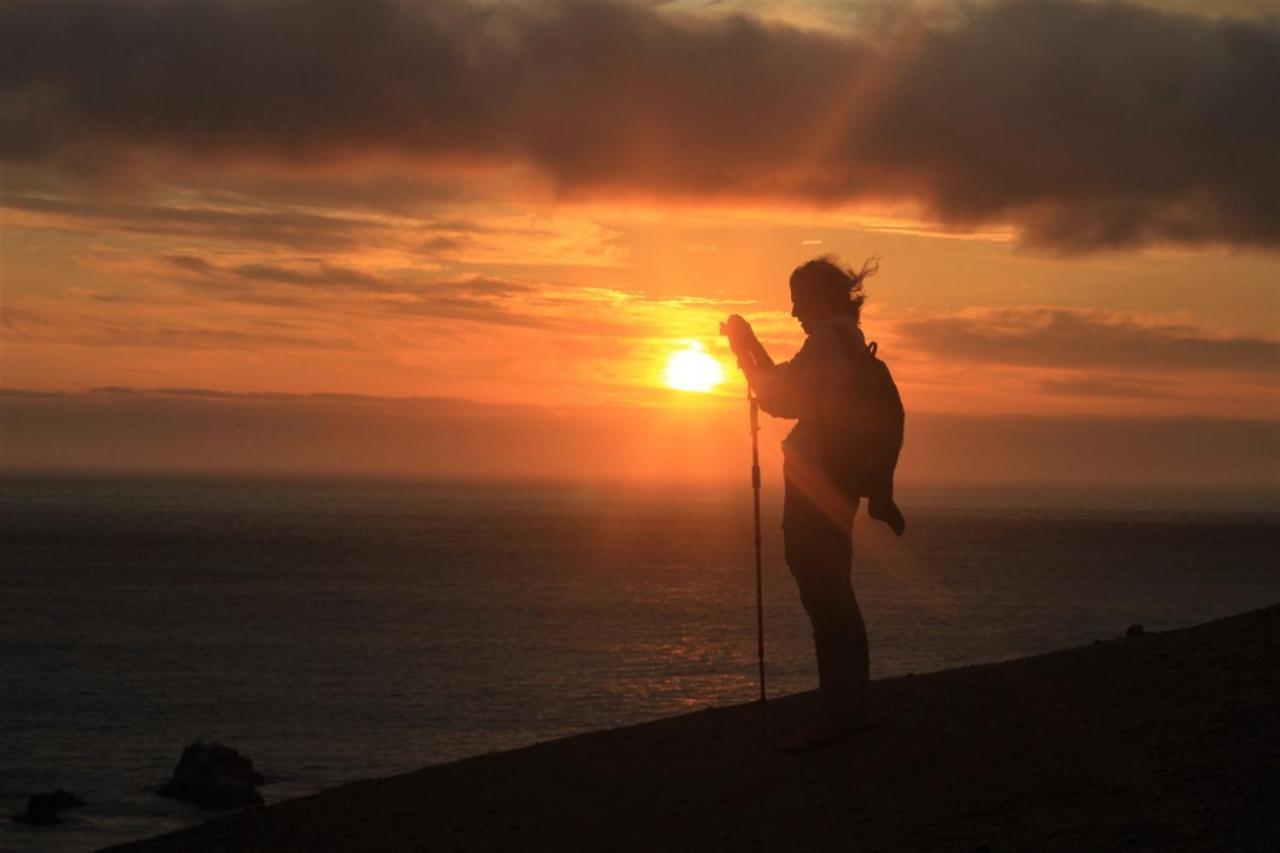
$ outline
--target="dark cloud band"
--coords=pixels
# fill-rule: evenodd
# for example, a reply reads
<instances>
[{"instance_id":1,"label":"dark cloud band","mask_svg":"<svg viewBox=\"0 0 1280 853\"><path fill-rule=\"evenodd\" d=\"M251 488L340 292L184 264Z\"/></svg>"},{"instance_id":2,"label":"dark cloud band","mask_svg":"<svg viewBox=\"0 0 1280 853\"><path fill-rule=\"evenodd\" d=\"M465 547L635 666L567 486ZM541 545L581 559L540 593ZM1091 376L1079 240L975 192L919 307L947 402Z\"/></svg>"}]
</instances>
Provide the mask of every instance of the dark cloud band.
<instances>
[{"instance_id":1,"label":"dark cloud band","mask_svg":"<svg viewBox=\"0 0 1280 853\"><path fill-rule=\"evenodd\" d=\"M1009 221L1032 243L1072 252L1166 242L1280 247L1280 28L1274 20L1215 20L1114 3L1014 0L971 7L875 41L807 32L736 17L691 21L638 4L575 0L519 5L377 0L14 0L0 7L0 150L5 158L79 169L107 167L133 150L176 152L210 161L251 157L288 162L329 162L376 152L400 155L426 165L532 166L567 193L637 193L659 196L784 198L825 204L887 199L915 201L942 223L960 227Z\"/></svg>"},{"instance_id":2,"label":"dark cloud band","mask_svg":"<svg viewBox=\"0 0 1280 853\"><path fill-rule=\"evenodd\" d=\"M1104 311L1032 306L976 310L957 315L905 320L897 328L912 349L946 359L1051 368L1098 368L1118 370L1231 371L1273 378L1280 367L1280 340L1244 336L1211 336L1194 327Z\"/></svg>"},{"instance_id":3,"label":"dark cloud band","mask_svg":"<svg viewBox=\"0 0 1280 853\"><path fill-rule=\"evenodd\" d=\"M740 427L736 409L643 408L607 409L485 405L456 399L396 399L346 395L240 394L194 388L143 390L116 387L84 393L34 393L0 389L0 425L7 439L0 446L0 469L268 471L412 474L493 478L590 476L637 482L636 454L679 453L686 462L674 468L644 465L644 476L727 479L738 470L739 445L724 438ZM1049 417L971 417L914 412L910 445L898 469L900 483L1027 486L1029 472L1039 484L1078 485L1095 495L1099 486L1196 487L1236 485L1273 493L1280 438L1275 419Z\"/></svg>"}]
</instances>

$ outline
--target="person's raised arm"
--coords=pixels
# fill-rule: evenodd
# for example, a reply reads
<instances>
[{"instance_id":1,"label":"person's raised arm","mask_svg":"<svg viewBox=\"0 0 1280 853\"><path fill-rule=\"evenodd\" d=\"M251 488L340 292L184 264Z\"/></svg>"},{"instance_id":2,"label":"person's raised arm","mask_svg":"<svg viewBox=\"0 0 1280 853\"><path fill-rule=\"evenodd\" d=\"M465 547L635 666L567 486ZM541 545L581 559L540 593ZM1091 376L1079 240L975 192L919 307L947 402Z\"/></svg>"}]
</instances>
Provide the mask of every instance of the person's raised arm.
<instances>
[{"instance_id":1,"label":"person's raised arm","mask_svg":"<svg viewBox=\"0 0 1280 853\"><path fill-rule=\"evenodd\" d=\"M756 337L749 324L735 314L722 326L739 364L762 410L775 417L798 418L804 413L812 397L814 373L817 361L809 340L791 360L775 364Z\"/></svg>"}]
</instances>

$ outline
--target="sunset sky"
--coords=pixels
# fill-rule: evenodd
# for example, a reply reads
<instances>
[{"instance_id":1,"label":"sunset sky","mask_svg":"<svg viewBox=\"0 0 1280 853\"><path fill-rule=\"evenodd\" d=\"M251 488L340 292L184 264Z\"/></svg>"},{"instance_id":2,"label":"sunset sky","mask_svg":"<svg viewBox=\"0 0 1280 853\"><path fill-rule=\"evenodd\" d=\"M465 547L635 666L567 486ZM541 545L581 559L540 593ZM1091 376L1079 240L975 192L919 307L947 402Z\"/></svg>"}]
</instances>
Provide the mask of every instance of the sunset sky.
<instances>
[{"instance_id":1,"label":"sunset sky","mask_svg":"<svg viewBox=\"0 0 1280 853\"><path fill-rule=\"evenodd\" d=\"M799 262L832 251L854 265L878 254L882 272L868 281L863 326L895 373L909 412L902 473L908 480L1275 484L1280 465L1280 4L1272 2L931 2L755 0L712 2L286 0L12 0L0 7L0 194L4 467L259 469L591 476L740 475L745 392L716 328L726 313L745 314L777 357L791 354L803 338L791 316L786 277ZM708 395L670 389L663 379L669 357L696 341L722 362L729 379Z\"/></svg>"}]
</instances>

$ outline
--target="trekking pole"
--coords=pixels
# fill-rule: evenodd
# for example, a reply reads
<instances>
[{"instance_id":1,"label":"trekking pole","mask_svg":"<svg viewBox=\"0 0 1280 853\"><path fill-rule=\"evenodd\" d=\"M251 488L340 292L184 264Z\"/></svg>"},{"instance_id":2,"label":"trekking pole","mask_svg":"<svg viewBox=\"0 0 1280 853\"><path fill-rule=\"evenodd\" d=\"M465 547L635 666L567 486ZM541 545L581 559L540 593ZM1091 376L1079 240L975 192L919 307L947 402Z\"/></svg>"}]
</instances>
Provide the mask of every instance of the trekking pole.
<instances>
[{"instance_id":1,"label":"trekking pole","mask_svg":"<svg viewBox=\"0 0 1280 853\"><path fill-rule=\"evenodd\" d=\"M764 630L762 576L762 546L760 497L761 493L761 472L759 461L758 436L759 432L758 402L748 387L748 394L752 443L752 476L753 496L756 596L758 656L758 668L760 691L762 738L767 742L767 704L764 655Z\"/></svg>"}]
</instances>

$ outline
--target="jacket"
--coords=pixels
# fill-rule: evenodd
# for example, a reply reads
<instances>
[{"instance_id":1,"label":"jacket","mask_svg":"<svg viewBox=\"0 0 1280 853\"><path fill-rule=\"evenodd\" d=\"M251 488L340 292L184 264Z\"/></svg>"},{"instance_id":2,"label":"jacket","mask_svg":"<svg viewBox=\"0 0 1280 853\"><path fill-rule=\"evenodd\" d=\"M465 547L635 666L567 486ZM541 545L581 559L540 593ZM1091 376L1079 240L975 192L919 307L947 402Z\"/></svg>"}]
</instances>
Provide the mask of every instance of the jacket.
<instances>
[{"instance_id":1,"label":"jacket","mask_svg":"<svg viewBox=\"0 0 1280 853\"><path fill-rule=\"evenodd\" d=\"M835 400L849 381L853 370L847 350L832 327L838 325L848 331L858 345L865 346L865 337L852 315L839 315L816 327L793 358L764 370L754 381L755 392L761 408L774 417L797 418L797 423L781 444L786 457L800 456L814 463L820 462L822 451L820 413L825 403Z\"/></svg>"}]
</instances>

